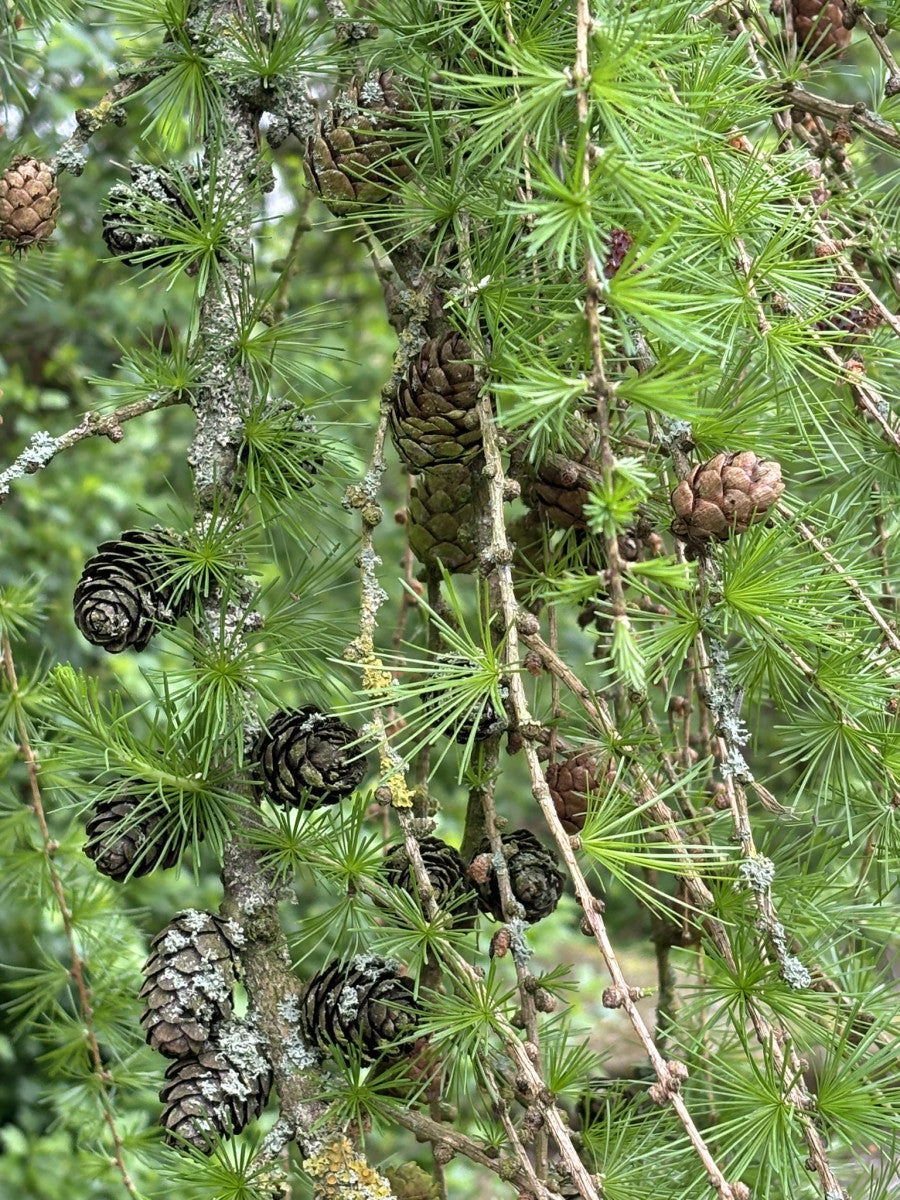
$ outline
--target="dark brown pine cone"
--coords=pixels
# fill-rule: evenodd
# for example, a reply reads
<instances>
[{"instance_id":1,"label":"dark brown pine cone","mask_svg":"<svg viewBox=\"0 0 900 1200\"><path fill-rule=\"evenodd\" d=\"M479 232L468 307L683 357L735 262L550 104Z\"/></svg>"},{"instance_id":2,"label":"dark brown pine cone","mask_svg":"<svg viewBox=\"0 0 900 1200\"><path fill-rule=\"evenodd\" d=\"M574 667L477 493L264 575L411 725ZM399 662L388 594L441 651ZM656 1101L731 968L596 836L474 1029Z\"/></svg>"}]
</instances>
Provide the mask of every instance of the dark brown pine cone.
<instances>
[{"instance_id":1,"label":"dark brown pine cone","mask_svg":"<svg viewBox=\"0 0 900 1200\"><path fill-rule=\"evenodd\" d=\"M835 310L816 323L816 328L824 332L832 332L850 335L858 334L871 327L868 306L863 307L865 299L863 294L851 279L838 279L831 286L828 293L829 306Z\"/></svg>"},{"instance_id":2,"label":"dark brown pine cone","mask_svg":"<svg viewBox=\"0 0 900 1200\"><path fill-rule=\"evenodd\" d=\"M0 177L0 239L10 242L16 250L24 250L33 245L42 245L54 232L60 211L60 199L55 176L48 165L33 157L16 155Z\"/></svg>"},{"instance_id":3,"label":"dark brown pine cone","mask_svg":"<svg viewBox=\"0 0 900 1200\"><path fill-rule=\"evenodd\" d=\"M213 914L190 909L178 914L152 941L150 955L143 968L145 981L139 994L146 1006L141 1016L148 1044L164 1056L181 1059L200 1054L232 1014L233 990L238 968L236 949L244 939L238 926Z\"/></svg>"},{"instance_id":4,"label":"dark brown pine cone","mask_svg":"<svg viewBox=\"0 0 900 1200\"><path fill-rule=\"evenodd\" d=\"M815 58L827 53L839 58L851 43L852 31L844 25L845 6L842 0L791 0L795 35L800 54L806 58Z\"/></svg>"},{"instance_id":5,"label":"dark brown pine cone","mask_svg":"<svg viewBox=\"0 0 900 1200\"><path fill-rule=\"evenodd\" d=\"M418 1014L411 981L401 977L392 963L372 954L362 954L347 962L335 960L311 979L305 991L300 1012L301 1035L306 1043L326 1050L333 1045L341 1051L351 1047L358 1051L363 1063L370 1063L382 1055L397 1057L404 1053L403 1045L414 1037Z\"/></svg>"},{"instance_id":6,"label":"dark brown pine cone","mask_svg":"<svg viewBox=\"0 0 900 1200\"><path fill-rule=\"evenodd\" d=\"M697 542L715 538L723 542L733 533L746 532L753 524L762 520L784 491L779 463L758 458L751 450L739 453L720 454L695 468L690 477L681 481L672 494L671 501L678 518L672 523L672 532L685 540Z\"/></svg>"},{"instance_id":7,"label":"dark brown pine cone","mask_svg":"<svg viewBox=\"0 0 900 1200\"><path fill-rule=\"evenodd\" d=\"M313 706L275 712L255 747L254 756L266 785L267 797L275 803L308 808L337 803L356 789L365 774L366 762L359 745L359 735L338 717L322 713Z\"/></svg>"},{"instance_id":8,"label":"dark brown pine cone","mask_svg":"<svg viewBox=\"0 0 900 1200\"><path fill-rule=\"evenodd\" d=\"M451 573L471 572L477 561L477 547L475 539L475 511L472 473L469 464L460 462L435 466L421 472L410 495L408 536L410 546L418 561L426 565L440 564Z\"/></svg>"},{"instance_id":9,"label":"dark brown pine cone","mask_svg":"<svg viewBox=\"0 0 900 1200\"><path fill-rule=\"evenodd\" d=\"M86 564L74 594L73 602L76 625L88 641L114 654L129 649L140 651L146 649L159 623L173 623L187 608L187 596L176 602L165 582L166 566L164 556L153 549L170 540L160 532L126 531L118 540L102 543L95 554Z\"/></svg>"},{"instance_id":10,"label":"dark brown pine cone","mask_svg":"<svg viewBox=\"0 0 900 1200\"><path fill-rule=\"evenodd\" d=\"M571 834L580 832L585 822L588 795L595 795L606 785L608 778L608 760L602 763L588 751L580 751L548 764L546 771L546 779L553 803L564 829Z\"/></svg>"},{"instance_id":11,"label":"dark brown pine cone","mask_svg":"<svg viewBox=\"0 0 900 1200\"><path fill-rule=\"evenodd\" d=\"M318 134L307 141L305 164L308 179L333 214L341 216L360 204L377 203L388 198L397 180L408 177L409 169L398 147L404 102L393 81L393 71L375 73L364 81L353 80L348 95L333 105L321 121Z\"/></svg>"},{"instance_id":12,"label":"dark brown pine cone","mask_svg":"<svg viewBox=\"0 0 900 1200\"><path fill-rule=\"evenodd\" d=\"M434 712L436 723L443 725L445 721L450 721L443 732L453 737L457 743L465 745L471 738L476 742L485 740L503 731L508 723L505 711L498 711L489 695L474 704L468 713L457 713L455 706L455 698L450 695L452 687L423 694L423 706L429 708ZM438 656L433 676L435 680L458 681L477 669L477 663L458 655L446 654ZM501 699L506 701L509 695L508 681L501 679L499 686Z\"/></svg>"},{"instance_id":13,"label":"dark brown pine cone","mask_svg":"<svg viewBox=\"0 0 900 1200\"><path fill-rule=\"evenodd\" d=\"M206 1153L212 1152L219 1137L239 1132L264 1109L272 1083L272 1071L257 1036L250 1027L233 1022L222 1030L218 1044L200 1051L197 1056L175 1061L168 1067L160 1097L165 1108L159 1122L167 1132L166 1143L177 1147L185 1142Z\"/></svg>"},{"instance_id":14,"label":"dark brown pine cone","mask_svg":"<svg viewBox=\"0 0 900 1200\"><path fill-rule=\"evenodd\" d=\"M472 892L471 883L458 851L439 838L428 836L418 841L424 865L433 889L435 902L440 907L452 906L455 912L473 912L473 904L465 903L465 898ZM385 871L389 882L414 896L418 895L415 877L404 843L388 848L385 861Z\"/></svg>"},{"instance_id":15,"label":"dark brown pine cone","mask_svg":"<svg viewBox=\"0 0 900 1200\"><path fill-rule=\"evenodd\" d=\"M401 382L390 416L391 433L400 457L411 470L420 471L438 464L468 461L481 450L481 433L476 406L479 390L472 361L473 353L469 344L459 334L452 332L427 341L409 365L407 379Z\"/></svg>"},{"instance_id":16,"label":"dark brown pine cone","mask_svg":"<svg viewBox=\"0 0 900 1200\"><path fill-rule=\"evenodd\" d=\"M115 184L106 198L106 209L102 218L102 236L111 254L121 259L124 264L140 268L169 266L176 257L166 248L171 246L156 228L161 218L170 215L174 221L196 222L196 216L185 199L176 180L169 177L163 171L145 164L133 164L131 168L131 184Z\"/></svg>"},{"instance_id":17,"label":"dark brown pine cone","mask_svg":"<svg viewBox=\"0 0 900 1200\"><path fill-rule=\"evenodd\" d=\"M513 896L523 907L525 921L534 923L549 915L555 910L563 891L564 879L558 868L555 854L543 846L529 830L520 829L503 836L501 840ZM500 922L508 919L504 913L495 869L491 868L484 883L475 880L482 909ZM490 840L485 838L479 847L475 858L491 854Z\"/></svg>"},{"instance_id":18,"label":"dark brown pine cone","mask_svg":"<svg viewBox=\"0 0 900 1200\"><path fill-rule=\"evenodd\" d=\"M184 853L189 840L181 830L172 830L164 812L150 809L135 796L124 794L111 799L101 800L94 806L86 823L87 839L84 846L84 853L94 861L99 872L120 883L130 876L137 877L145 875L157 868L166 869L176 865Z\"/></svg>"}]
</instances>

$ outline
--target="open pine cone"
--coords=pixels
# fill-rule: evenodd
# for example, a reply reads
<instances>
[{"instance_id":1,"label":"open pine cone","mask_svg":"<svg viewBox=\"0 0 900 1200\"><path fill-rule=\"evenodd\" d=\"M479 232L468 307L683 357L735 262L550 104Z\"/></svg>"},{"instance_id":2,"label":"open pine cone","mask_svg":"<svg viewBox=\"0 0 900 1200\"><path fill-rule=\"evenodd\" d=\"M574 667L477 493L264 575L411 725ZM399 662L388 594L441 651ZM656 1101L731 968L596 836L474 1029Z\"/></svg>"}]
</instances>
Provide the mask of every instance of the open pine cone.
<instances>
[{"instance_id":1,"label":"open pine cone","mask_svg":"<svg viewBox=\"0 0 900 1200\"><path fill-rule=\"evenodd\" d=\"M352 793L362 780L366 769L365 759L358 745L359 737L351 727L337 717L323 713L313 706L306 706L299 709L279 711L272 716L257 743L254 755L267 788L267 796L275 803L303 808L334 804Z\"/></svg>"},{"instance_id":2,"label":"open pine cone","mask_svg":"<svg viewBox=\"0 0 900 1200\"><path fill-rule=\"evenodd\" d=\"M458 851L437 837L430 836L420 839L419 846L423 861L438 907L453 905L456 912L462 908L471 912L471 906L459 903L471 892L471 884ZM405 844L401 844L388 848L385 861L385 871L389 882L415 896L417 892L414 872L406 851Z\"/></svg>"},{"instance_id":3,"label":"open pine cone","mask_svg":"<svg viewBox=\"0 0 900 1200\"><path fill-rule=\"evenodd\" d=\"M96 802L86 823L87 839L84 846L84 853L94 861L98 871L117 882L123 882L126 878L144 876L156 868L167 869L177 864L186 848L187 840L183 835L172 836L163 824L165 813L139 808L139 797L125 794Z\"/></svg>"},{"instance_id":4,"label":"open pine cone","mask_svg":"<svg viewBox=\"0 0 900 1200\"><path fill-rule=\"evenodd\" d=\"M231 1015L237 967L236 948L241 936L238 926L213 914L190 909L179 913L152 941L150 955L143 968L145 981L139 994L146 1006L141 1016L148 1044L164 1056L175 1058L195 1056L205 1049Z\"/></svg>"},{"instance_id":5,"label":"open pine cone","mask_svg":"<svg viewBox=\"0 0 900 1200\"><path fill-rule=\"evenodd\" d=\"M701 542L714 537L723 542L733 533L745 533L753 524L762 520L784 491L779 463L758 458L752 451L729 454L721 453L695 468L690 477L680 482L672 494L671 501L677 516L671 527L675 535L689 541Z\"/></svg>"},{"instance_id":6,"label":"open pine cone","mask_svg":"<svg viewBox=\"0 0 900 1200\"><path fill-rule=\"evenodd\" d=\"M55 229L60 209L60 199L55 176L47 164L28 156L16 155L0 177L0 239L10 242L19 251L34 245L39 246L49 238Z\"/></svg>"},{"instance_id":7,"label":"open pine cone","mask_svg":"<svg viewBox=\"0 0 900 1200\"><path fill-rule=\"evenodd\" d=\"M166 535L157 532L127 531L117 540L102 543L93 557L86 564L73 598L76 625L87 640L111 653L118 653L130 648L139 652L146 648L160 623L173 623L185 611L188 601L186 595L177 601L165 581L165 559L155 548L166 542Z\"/></svg>"},{"instance_id":8,"label":"open pine cone","mask_svg":"<svg viewBox=\"0 0 900 1200\"><path fill-rule=\"evenodd\" d=\"M377 203L389 197L393 182L408 175L408 167L397 148L398 131L402 124L403 100L393 81L393 71L384 71L351 83L348 96L332 106L321 122L317 135L308 140L305 161L307 178L334 215L343 215L361 203Z\"/></svg>"},{"instance_id":9,"label":"open pine cone","mask_svg":"<svg viewBox=\"0 0 900 1200\"><path fill-rule=\"evenodd\" d=\"M371 1063L382 1054L397 1056L404 1052L397 1042L407 1042L413 1037L418 1018L412 982L400 976L391 962L371 954L362 954L347 962L335 960L311 979L305 991L300 1014L301 1033L305 1041L322 1049L356 1047L364 1063Z\"/></svg>"},{"instance_id":10,"label":"open pine cone","mask_svg":"<svg viewBox=\"0 0 900 1200\"><path fill-rule=\"evenodd\" d=\"M829 53L837 58L846 50L852 39L851 29L844 26L845 5L841 0L792 0L793 22L799 53L806 58L814 58Z\"/></svg>"},{"instance_id":11,"label":"open pine cone","mask_svg":"<svg viewBox=\"0 0 900 1200\"><path fill-rule=\"evenodd\" d=\"M102 236L110 253L127 265L139 268L164 267L176 260L166 246L173 246L155 228L163 215L177 222L182 221L196 223L196 216L183 195L177 182L160 169L141 163L131 165L131 182L113 185L107 197L106 208L102 218Z\"/></svg>"},{"instance_id":12,"label":"open pine cone","mask_svg":"<svg viewBox=\"0 0 900 1200\"><path fill-rule=\"evenodd\" d=\"M558 868L556 855L546 847L528 830L520 829L502 836L501 841L509 875L510 886L513 896L523 907L525 921L534 923L549 915L555 910L563 891L564 879ZM499 921L506 921L496 873L492 866L484 883L476 881L482 909ZM491 841L486 837L480 845L475 857L491 854Z\"/></svg>"},{"instance_id":13,"label":"open pine cone","mask_svg":"<svg viewBox=\"0 0 900 1200\"><path fill-rule=\"evenodd\" d=\"M236 1134L261 1113L267 1101L272 1082L272 1070L252 1029L235 1022L223 1030L219 1044L202 1049L196 1056L174 1061L166 1071L166 1082L160 1092L160 1099L165 1106L159 1122L167 1131L166 1142L177 1147L184 1141L205 1153L212 1153L217 1138L230 1134Z\"/></svg>"},{"instance_id":14,"label":"open pine cone","mask_svg":"<svg viewBox=\"0 0 900 1200\"><path fill-rule=\"evenodd\" d=\"M584 827L587 808L587 797L598 792L607 782L609 771L608 762L601 762L588 751L580 751L548 764L546 771L546 779L553 803L564 829L571 834L576 834Z\"/></svg>"}]
</instances>

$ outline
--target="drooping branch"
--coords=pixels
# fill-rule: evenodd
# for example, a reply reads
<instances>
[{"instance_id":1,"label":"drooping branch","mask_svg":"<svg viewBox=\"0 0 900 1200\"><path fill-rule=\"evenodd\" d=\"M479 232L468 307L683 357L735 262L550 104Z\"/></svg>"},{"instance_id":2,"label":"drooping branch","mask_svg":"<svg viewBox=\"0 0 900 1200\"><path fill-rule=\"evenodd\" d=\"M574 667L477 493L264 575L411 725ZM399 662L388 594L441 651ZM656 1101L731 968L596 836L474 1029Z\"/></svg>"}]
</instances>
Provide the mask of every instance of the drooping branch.
<instances>
[{"instance_id":1,"label":"drooping branch","mask_svg":"<svg viewBox=\"0 0 900 1200\"><path fill-rule=\"evenodd\" d=\"M112 1079L105 1065L97 1034L92 995L85 976L86 965L73 922L73 915L60 874L54 862L55 843L52 838L46 817L39 777L40 765L32 745L24 713L22 697L10 639L4 633L0 639L3 670L12 696L19 750L26 767L32 809L39 828L46 867L62 923L70 958L69 974L75 988L93 1073L96 1079L99 1098L112 1143L112 1159L124 1187L133 1200L142 1200L125 1162L123 1140L116 1121L112 1099Z\"/></svg>"}]
</instances>

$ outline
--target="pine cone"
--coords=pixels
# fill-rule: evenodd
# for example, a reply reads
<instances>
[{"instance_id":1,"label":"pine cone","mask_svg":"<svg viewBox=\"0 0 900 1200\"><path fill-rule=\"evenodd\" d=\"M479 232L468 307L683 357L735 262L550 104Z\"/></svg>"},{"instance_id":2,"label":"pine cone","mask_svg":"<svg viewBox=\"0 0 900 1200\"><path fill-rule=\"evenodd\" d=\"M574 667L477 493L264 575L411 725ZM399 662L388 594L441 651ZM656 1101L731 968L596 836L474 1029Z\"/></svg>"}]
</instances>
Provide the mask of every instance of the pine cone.
<instances>
[{"instance_id":1,"label":"pine cone","mask_svg":"<svg viewBox=\"0 0 900 1200\"><path fill-rule=\"evenodd\" d=\"M555 910L563 890L564 878L558 868L555 854L543 846L532 833L523 828L501 837L504 856L506 860L512 894L524 908L524 919L532 924L549 915ZM500 921L505 920L496 873L492 866L485 882L476 882L482 910ZM485 838L479 847L475 857L492 854L490 840Z\"/></svg>"},{"instance_id":2,"label":"pine cone","mask_svg":"<svg viewBox=\"0 0 900 1200\"><path fill-rule=\"evenodd\" d=\"M47 164L28 156L16 155L0 177L0 239L10 242L16 249L23 250L33 245L40 245L48 239L55 229L60 209L60 199L55 176Z\"/></svg>"},{"instance_id":3,"label":"pine cone","mask_svg":"<svg viewBox=\"0 0 900 1200\"><path fill-rule=\"evenodd\" d=\"M584 827L587 808L587 799L589 794L595 795L609 780L609 764L599 762L589 751L580 751L548 764L546 771L546 780L556 811L565 830L571 834L579 833Z\"/></svg>"},{"instance_id":4,"label":"pine cone","mask_svg":"<svg viewBox=\"0 0 900 1200\"><path fill-rule=\"evenodd\" d=\"M439 838L428 836L420 840L419 845L424 865L433 889L435 902L441 908L452 906L455 912L473 912L473 904L463 902L467 894L471 893L471 884L458 851ZM389 882L414 896L418 895L414 873L406 851L405 844L401 844L388 848L385 861L385 872Z\"/></svg>"},{"instance_id":5,"label":"pine cone","mask_svg":"<svg viewBox=\"0 0 900 1200\"><path fill-rule=\"evenodd\" d=\"M801 57L816 58L828 52L839 58L850 44L852 37L851 29L845 27L843 23L845 7L841 0L791 0L795 34Z\"/></svg>"},{"instance_id":6,"label":"pine cone","mask_svg":"<svg viewBox=\"0 0 900 1200\"><path fill-rule=\"evenodd\" d=\"M324 714L312 705L295 710L278 711L270 718L266 729L257 743L254 755L266 784L267 797L274 803L293 806L304 809L333 804L352 793L362 780L366 770L365 759L359 747L359 737L353 729L337 717Z\"/></svg>"},{"instance_id":7,"label":"pine cone","mask_svg":"<svg viewBox=\"0 0 900 1200\"><path fill-rule=\"evenodd\" d=\"M110 253L121 259L124 264L140 268L169 266L178 257L166 250L171 244L156 229L161 217L168 212L175 221L184 220L195 222L196 218L175 180L168 176L163 171L145 164L132 164L131 169L131 184L115 184L107 196L106 209L102 218L102 236Z\"/></svg>"},{"instance_id":8,"label":"pine cone","mask_svg":"<svg viewBox=\"0 0 900 1200\"><path fill-rule=\"evenodd\" d=\"M570 430L578 448L571 452L549 454L536 465L517 458L511 464L511 471L521 484L523 498L528 505L546 516L551 523L561 528L586 528L584 508L590 496L591 483L599 478L597 459L599 448L599 432L591 422L579 419Z\"/></svg>"},{"instance_id":9,"label":"pine cone","mask_svg":"<svg viewBox=\"0 0 900 1200\"><path fill-rule=\"evenodd\" d=\"M318 135L308 139L305 166L308 179L333 214L342 216L359 204L380 202L388 197L397 180L408 176L410 170L397 149L397 134L402 125L403 100L393 83L393 71L376 73L365 81L353 80L346 100L335 104L321 122Z\"/></svg>"},{"instance_id":10,"label":"pine cone","mask_svg":"<svg viewBox=\"0 0 900 1200\"><path fill-rule=\"evenodd\" d=\"M173 1062L166 1071L166 1082L159 1094L165 1107L159 1123L167 1130L166 1142L176 1147L185 1142L206 1153L212 1153L216 1137L238 1133L265 1108L272 1082L271 1068L252 1029L234 1021L224 1028L220 1036L219 1044L200 1051L197 1056Z\"/></svg>"},{"instance_id":11,"label":"pine cone","mask_svg":"<svg viewBox=\"0 0 900 1200\"><path fill-rule=\"evenodd\" d=\"M74 612L76 625L87 640L111 653L118 653L126 649L145 650L159 623L173 623L187 608L187 596L175 603L171 588L165 585L166 566L164 558L153 548L171 541L166 536L155 532L129 531L122 534L118 541L105 542L87 563L74 593Z\"/></svg>"},{"instance_id":12,"label":"pine cone","mask_svg":"<svg viewBox=\"0 0 900 1200\"><path fill-rule=\"evenodd\" d=\"M684 540L699 542L714 537L721 541L727 540L732 532L742 533L761 520L784 491L779 463L758 458L751 450L739 453L719 454L694 469L689 479L682 480L672 494L671 501L677 516L671 527L673 533Z\"/></svg>"},{"instance_id":13,"label":"pine cone","mask_svg":"<svg viewBox=\"0 0 900 1200\"><path fill-rule=\"evenodd\" d=\"M422 471L411 493L409 505L410 523L408 529L409 544L418 560L426 566L440 564L452 573L471 571L477 562L477 547L474 536L475 515L472 474L466 463L447 463Z\"/></svg>"},{"instance_id":14,"label":"pine cone","mask_svg":"<svg viewBox=\"0 0 900 1200\"><path fill-rule=\"evenodd\" d=\"M363 954L346 963L336 959L310 981L305 991L300 1013L301 1034L307 1043L325 1049L333 1045L339 1048L352 1047L357 1048L363 1063L371 1063L382 1054L397 1057L404 1052L397 1042L407 1042L413 1037L418 1018L412 983L399 975L394 965L375 955Z\"/></svg>"},{"instance_id":15,"label":"pine cone","mask_svg":"<svg viewBox=\"0 0 900 1200\"><path fill-rule=\"evenodd\" d=\"M816 328L824 332L834 332L849 335L859 334L871 327L868 307L861 307L865 296L851 279L838 279L831 285L828 295L829 304L836 310L816 322Z\"/></svg>"},{"instance_id":16,"label":"pine cone","mask_svg":"<svg viewBox=\"0 0 900 1200\"><path fill-rule=\"evenodd\" d=\"M212 914L189 909L178 914L152 941L150 955L143 967L145 981L139 994L146 1004L140 1019L146 1030L146 1040L153 1049L168 1057L181 1059L200 1054L215 1037L232 1013L233 989L238 968L235 952L243 938L237 925Z\"/></svg>"},{"instance_id":17,"label":"pine cone","mask_svg":"<svg viewBox=\"0 0 900 1200\"><path fill-rule=\"evenodd\" d=\"M472 348L460 335L450 332L424 343L417 358L410 361L407 380L401 381L390 418L392 436L401 459L414 472L439 464L468 461L481 451L481 432L475 408L479 390L472 361Z\"/></svg>"},{"instance_id":18,"label":"pine cone","mask_svg":"<svg viewBox=\"0 0 900 1200\"><path fill-rule=\"evenodd\" d=\"M86 823L87 839L84 846L84 853L94 861L98 871L117 882L122 882L128 877L140 877L156 869L167 869L177 864L186 848L188 840L181 831L173 833L165 820L166 812L148 810L145 804L139 810L140 798L127 794L100 801L94 806Z\"/></svg>"},{"instance_id":19,"label":"pine cone","mask_svg":"<svg viewBox=\"0 0 900 1200\"><path fill-rule=\"evenodd\" d=\"M438 723L451 718L450 727L443 732L451 733L457 743L466 745L472 736L475 742L483 741L503 731L508 723L505 712L497 710L490 696L476 702L467 714L457 714L454 705L454 699L448 695L448 691L442 690L423 694L422 700L424 705L433 709ZM446 654L438 656L434 675L435 679L459 680L468 673L477 670L477 664L463 656ZM499 687L501 699L507 701L509 694L508 681L500 679Z\"/></svg>"},{"instance_id":20,"label":"pine cone","mask_svg":"<svg viewBox=\"0 0 900 1200\"><path fill-rule=\"evenodd\" d=\"M610 233L607 255L604 265L604 274L607 279L613 278L621 267L633 244L633 238L626 230L619 228L613 228Z\"/></svg>"}]
</instances>

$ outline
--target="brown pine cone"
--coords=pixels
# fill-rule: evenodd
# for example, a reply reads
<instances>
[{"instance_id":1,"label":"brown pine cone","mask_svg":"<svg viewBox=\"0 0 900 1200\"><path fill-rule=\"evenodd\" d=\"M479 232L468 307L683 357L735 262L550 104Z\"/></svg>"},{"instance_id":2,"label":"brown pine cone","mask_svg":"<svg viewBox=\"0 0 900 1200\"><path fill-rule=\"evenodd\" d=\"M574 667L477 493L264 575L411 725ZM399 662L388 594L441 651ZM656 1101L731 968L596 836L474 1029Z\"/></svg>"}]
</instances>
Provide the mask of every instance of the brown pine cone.
<instances>
[{"instance_id":1,"label":"brown pine cone","mask_svg":"<svg viewBox=\"0 0 900 1200\"><path fill-rule=\"evenodd\" d=\"M458 851L437 837L429 836L421 839L419 845L424 866L433 890L435 903L440 907L452 906L455 913L471 913L474 907L470 881ZM415 875L404 843L386 848L385 873L389 882L414 896L418 895Z\"/></svg>"},{"instance_id":2,"label":"brown pine cone","mask_svg":"<svg viewBox=\"0 0 900 1200\"><path fill-rule=\"evenodd\" d=\"M266 786L266 795L273 803L307 809L338 803L356 789L365 774L366 762L356 731L336 716L323 713L313 706L305 706L299 709L279 711L272 715L254 750L254 757Z\"/></svg>"},{"instance_id":3,"label":"brown pine cone","mask_svg":"<svg viewBox=\"0 0 900 1200\"><path fill-rule=\"evenodd\" d=\"M549 764L546 771L546 780L556 811L565 830L571 834L579 833L584 826L587 810L587 799L590 794L595 794L609 782L610 771L609 763L600 761L588 751L582 750Z\"/></svg>"},{"instance_id":4,"label":"brown pine cone","mask_svg":"<svg viewBox=\"0 0 900 1200\"><path fill-rule=\"evenodd\" d=\"M342 1051L354 1046L363 1063L370 1063L383 1054L394 1058L407 1052L400 1043L407 1043L413 1038L419 1015L412 982L399 974L392 962L371 954L361 954L347 962L333 961L310 980L305 991L300 1012L300 1029L305 1043L327 1050L332 1045Z\"/></svg>"},{"instance_id":5,"label":"brown pine cone","mask_svg":"<svg viewBox=\"0 0 900 1200\"><path fill-rule=\"evenodd\" d=\"M827 53L839 58L851 43L852 31L843 24L845 6L842 0L792 0L793 20L796 39L800 55L806 58L817 58Z\"/></svg>"},{"instance_id":6,"label":"brown pine cone","mask_svg":"<svg viewBox=\"0 0 900 1200\"><path fill-rule=\"evenodd\" d=\"M670 528L675 535L687 541L701 542L713 538L724 542L733 533L746 532L753 524L762 520L784 491L780 465L775 462L761 459L752 451L728 454L721 453L695 468L690 477L680 482L672 494L671 503L677 515Z\"/></svg>"},{"instance_id":7,"label":"brown pine cone","mask_svg":"<svg viewBox=\"0 0 900 1200\"><path fill-rule=\"evenodd\" d=\"M321 122L318 134L307 141L305 164L308 179L333 214L342 216L359 204L383 201L390 195L395 179L407 177L409 170L396 145L405 105L393 81L393 72L385 71L351 83L347 97L332 106Z\"/></svg>"},{"instance_id":8,"label":"brown pine cone","mask_svg":"<svg viewBox=\"0 0 900 1200\"><path fill-rule=\"evenodd\" d=\"M132 649L139 652L145 650L159 625L173 623L186 611L190 598L186 594L176 597L166 578L167 573L166 560L159 548L172 543L172 538L164 531L133 530L122 533L119 539L102 543L93 557L86 563L73 597L75 624L87 640L113 654Z\"/></svg>"},{"instance_id":9,"label":"brown pine cone","mask_svg":"<svg viewBox=\"0 0 900 1200\"><path fill-rule=\"evenodd\" d=\"M60 200L55 176L47 164L28 156L16 155L0 177L0 238L9 242L19 250L44 243L54 231L60 211Z\"/></svg>"},{"instance_id":10,"label":"brown pine cone","mask_svg":"<svg viewBox=\"0 0 900 1200\"><path fill-rule=\"evenodd\" d=\"M150 955L142 970L146 979L138 996L147 1004L140 1019L146 1030L146 1040L153 1049L170 1058L185 1058L196 1055L206 1048L220 1028L231 1016L237 967L236 948L242 938L239 927L211 913L190 909L179 913L152 941Z\"/></svg>"},{"instance_id":11,"label":"brown pine cone","mask_svg":"<svg viewBox=\"0 0 900 1200\"><path fill-rule=\"evenodd\" d=\"M591 483L600 478L597 463L599 448L599 430L591 423L580 418L572 424L570 432L577 446L570 452L549 454L537 464L528 463L514 457L511 463L511 473L521 483L523 499L530 507L547 516L551 523L561 528L585 529L584 507L590 496Z\"/></svg>"},{"instance_id":12,"label":"brown pine cone","mask_svg":"<svg viewBox=\"0 0 900 1200\"><path fill-rule=\"evenodd\" d=\"M551 914L557 906L564 887L564 878L559 870L555 853L547 848L528 830L521 829L502 835L501 842L509 876L510 888L513 896L523 907L525 921L534 923ZM474 878L483 911L500 921L506 920L496 873L492 866L484 881ZM491 842L486 837L480 845L472 862L484 856L491 857Z\"/></svg>"},{"instance_id":13,"label":"brown pine cone","mask_svg":"<svg viewBox=\"0 0 900 1200\"><path fill-rule=\"evenodd\" d=\"M173 1062L166 1071L166 1082L159 1094L165 1107L159 1122L167 1130L166 1143L177 1147L186 1142L205 1153L212 1153L217 1137L239 1133L248 1122L258 1116L265 1106L272 1083L272 1071L253 1028L235 1021L223 1030L218 1044L204 1049L196 1056Z\"/></svg>"},{"instance_id":14,"label":"brown pine cone","mask_svg":"<svg viewBox=\"0 0 900 1200\"><path fill-rule=\"evenodd\" d=\"M173 830L164 809L154 811L140 804L139 797L125 793L96 802L86 822L85 854L94 861L98 871L117 882L123 882L126 878L144 876L156 868L167 869L177 864L191 840L182 830Z\"/></svg>"},{"instance_id":15,"label":"brown pine cone","mask_svg":"<svg viewBox=\"0 0 900 1200\"><path fill-rule=\"evenodd\" d=\"M472 362L473 350L458 333L451 332L425 342L416 358L410 362L407 379L401 382L390 416L391 433L400 457L410 469L417 472L438 464L467 461L475 456L481 448L481 431L475 407L479 391Z\"/></svg>"},{"instance_id":16,"label":"brown pine cone","mask_svg":"<svg viewBox=\"0 0 900 1200\"><path fill-rule=\"evenodd\" d=\"M410 546L418 561L426 565L440 564L451 573L471 572L477 562L477 547L474 534L475 518L473 481L469 465L464 463L446 463L421 472L410 495L408 536Z\"/></svg>"}]
</instances>

